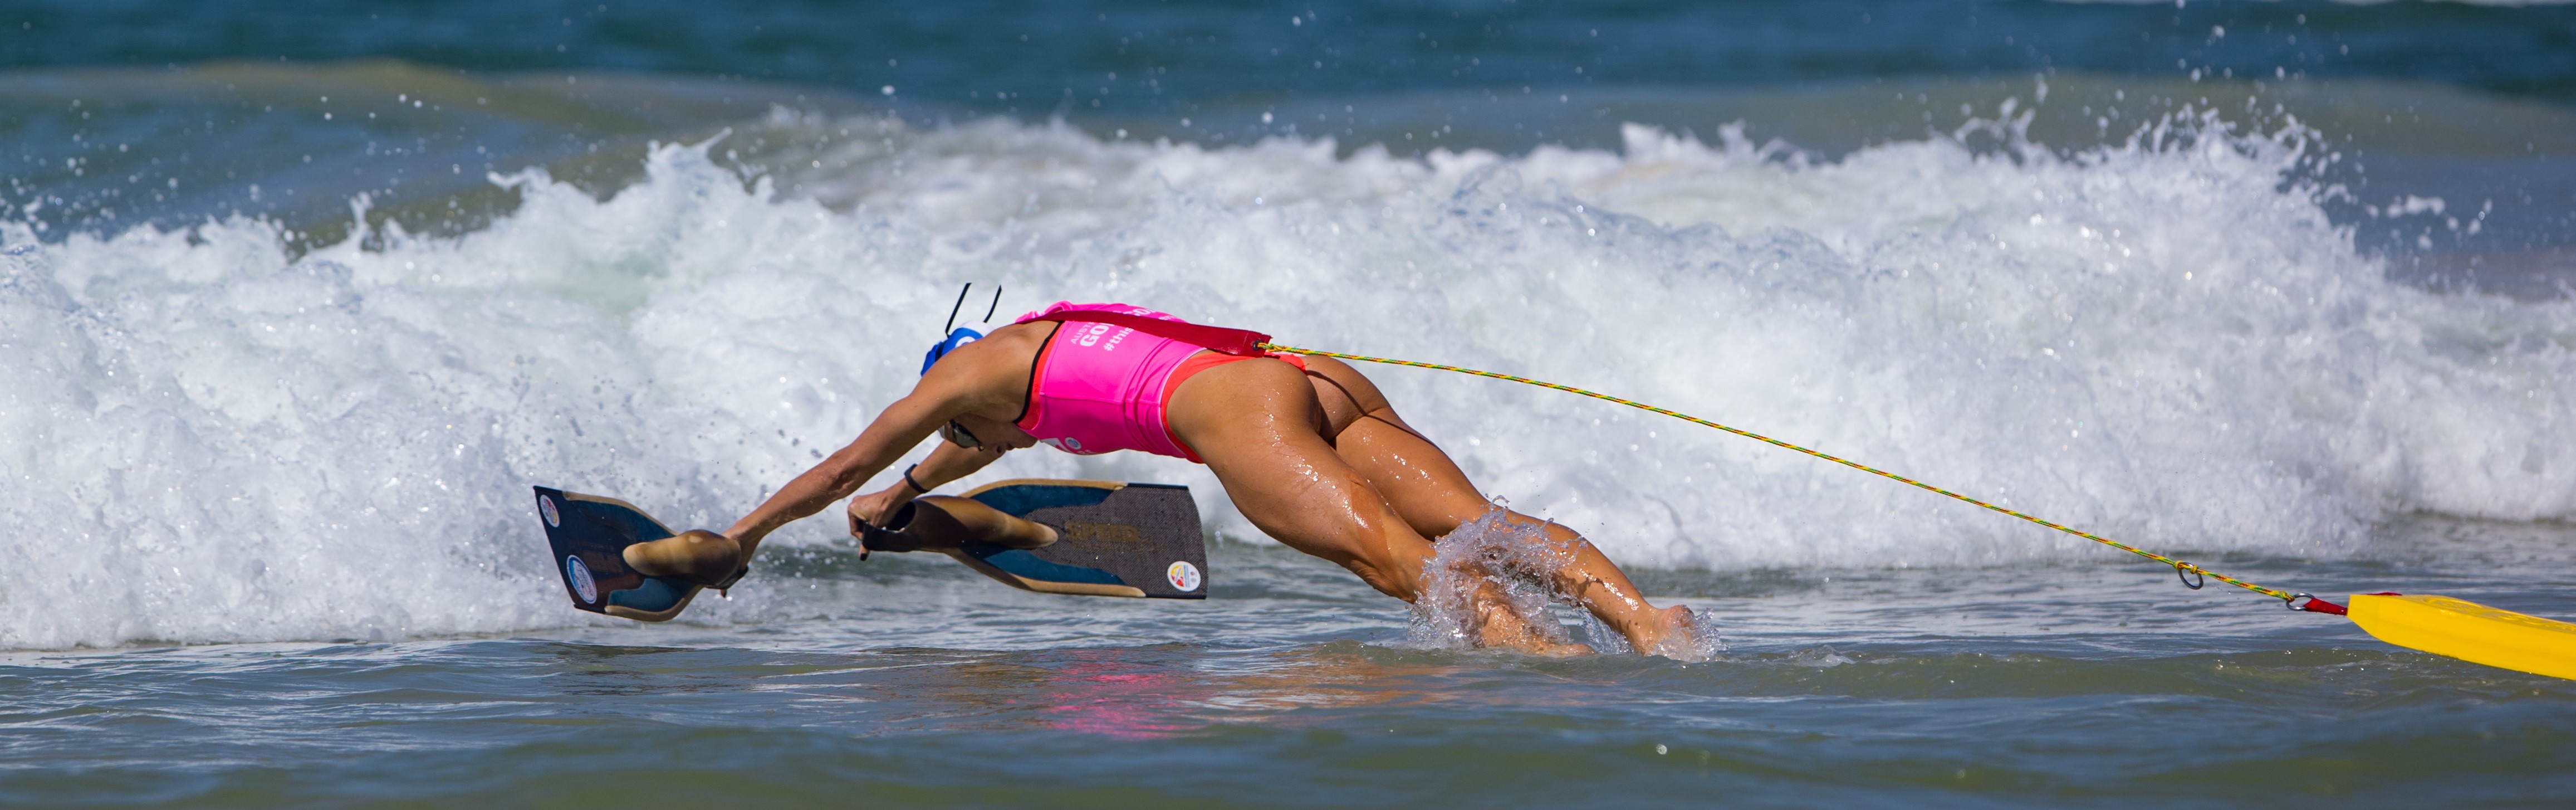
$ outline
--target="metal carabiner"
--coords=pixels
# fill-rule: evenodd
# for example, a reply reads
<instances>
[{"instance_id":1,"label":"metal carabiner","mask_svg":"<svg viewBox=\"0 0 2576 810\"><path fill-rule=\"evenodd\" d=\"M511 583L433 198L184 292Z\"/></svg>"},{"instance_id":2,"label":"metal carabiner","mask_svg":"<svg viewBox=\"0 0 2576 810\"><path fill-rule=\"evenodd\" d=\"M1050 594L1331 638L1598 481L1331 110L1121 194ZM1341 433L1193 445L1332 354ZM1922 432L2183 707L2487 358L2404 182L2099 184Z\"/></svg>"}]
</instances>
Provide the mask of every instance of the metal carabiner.
<instances>
[{"instance_id":1,"label":"metal carabiner","mask_svg":"<svg viewBox=\"0 0 2576 810\"><path fill-rule=\"evenodd\" d=\"M2188 589L2199 590L2204 587L2206 579L2203 571L2190 563L2177 561L2173 565L2179 579Z\"/></svg>"}]
</instances>

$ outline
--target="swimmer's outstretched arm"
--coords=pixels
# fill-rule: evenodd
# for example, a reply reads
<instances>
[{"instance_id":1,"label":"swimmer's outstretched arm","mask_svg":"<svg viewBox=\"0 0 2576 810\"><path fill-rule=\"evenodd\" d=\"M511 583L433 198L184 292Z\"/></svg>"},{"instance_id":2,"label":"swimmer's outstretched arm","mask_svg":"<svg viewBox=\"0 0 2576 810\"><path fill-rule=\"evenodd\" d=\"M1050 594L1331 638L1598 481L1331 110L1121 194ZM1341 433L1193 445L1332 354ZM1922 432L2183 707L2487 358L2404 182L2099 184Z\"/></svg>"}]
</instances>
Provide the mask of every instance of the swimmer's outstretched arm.
<instances>
[{"instance_id":1,"label":"swimmer's outstretched arm","mask_svg":"<svg viewBox=\"0 0 2576 810\"><path fill-rule=\"evenodd\" d=\"M919 444L947 421L971 410L995 408L994 401L1009 394L995 390L996 366L1009 360L978 342L957 349L930 370L907 395L887 406L855 440L781 487L777 492L724 532L741 546L742 559L748 562L761 539L781 526L816 513L850 494Z\"/></svg>"},{"instance_id":2,"label":"swimmer's outstretched arm","mask_svg":"<svg viewBox=\"0 0 2576 810\"><path fill-rule=\"evenodd\" d=\"M740 544L744 561L748 561L763 538L783 525L811 515L849 495L925 439L948 417L935 397L923 397L925 385L887 407L855 440L788 482L763 503L732 525L724 534Z\"/></svg>"}]
</instances>

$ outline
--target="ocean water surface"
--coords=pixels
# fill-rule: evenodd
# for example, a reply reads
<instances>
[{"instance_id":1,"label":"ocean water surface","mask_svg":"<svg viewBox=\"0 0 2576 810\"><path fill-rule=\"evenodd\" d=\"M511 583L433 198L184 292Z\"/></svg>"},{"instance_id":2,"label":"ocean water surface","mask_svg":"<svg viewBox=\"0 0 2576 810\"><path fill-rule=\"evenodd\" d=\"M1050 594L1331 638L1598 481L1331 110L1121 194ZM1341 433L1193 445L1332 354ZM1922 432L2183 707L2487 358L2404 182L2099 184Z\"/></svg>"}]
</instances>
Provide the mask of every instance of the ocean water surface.
<instances>
[{"instance_id":1,"label":"ocean water surface","mask_svg":"<svg viewBox=\"0 0 2576 810\"><path fill-rule=\"evenodd\" d=\"M1659 601L1697 608L1727 644L1717 659L1537 658L1428 643L1427 618L1252 530L1202 468L1158 457L1016 453L973 480L1067 476L1191 485L1211 529L1210 600L1132 601L1018 593L935 556L856 557L828 517L783 529L742 588L654 627L572 611L552 573L528 486L617 495L677 524L720 527L855 433L909 384L961 283L1001 289L1001 318L1061 299L1130 301L1312 347L1517 373L1666 406L1871 464L2293 592L2439 592L2541 616L2576 615L2576 10L2552 4L1520 3L1215 6L1139 2L829 6L799 3L16 3L0 23L0 518L0 804L17 806L619 806L658 801L1004 806L1795 806L2554 805L2576 792L2576 687L2377 643L2349 623L2223 586L2189 591L2166 568L1851 470L1665 418L1535 388L1410 368L1363 369L1492 496L1583 530Z\"/></svg>"}]
</instances>

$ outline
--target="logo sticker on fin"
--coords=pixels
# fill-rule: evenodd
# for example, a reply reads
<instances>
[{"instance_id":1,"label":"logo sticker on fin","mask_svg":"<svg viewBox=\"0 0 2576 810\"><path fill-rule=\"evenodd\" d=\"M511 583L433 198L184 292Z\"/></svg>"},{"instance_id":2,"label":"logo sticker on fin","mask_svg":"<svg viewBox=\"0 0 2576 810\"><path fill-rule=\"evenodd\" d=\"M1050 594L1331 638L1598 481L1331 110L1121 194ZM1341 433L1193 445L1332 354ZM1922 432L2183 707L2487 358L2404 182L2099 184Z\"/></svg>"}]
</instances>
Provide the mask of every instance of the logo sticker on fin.
<instances>
[{"instance_id":1,"label":"logo sticker on fin","mask_svg":"<svg viewBox=\"0 0 2576 810\"><path fill-rule=\"evenodd\" d=\"M550 528L559 528L561 524L560 514L554 501L549 496L539 495L541 515Z\"/></svg>"},{"instance_id":2,"label":"logo sticker on fin","mask_svg":"<svg viewBox=\"0 0 2576 810\"><path fill-rule=\"evenodd\" d=\"M598 588L593 576L587 566L576 556L567 556L565 563L567 578L582 601L586 604L595 604L598 599Z\"/></svg>"},{"instance_id":3,"label":"logo sticker on fin","mask_svg":"<svg viewBox=\"0 0 2576 810\"><path fill-rule=\"evenodd\" d=\"M1167 568L1167 578L1176 589L1185 592L1197 590L1202 583L1202 574L1196 566L1186 561L1176 561Z\"/></svg>"}]
</instances>

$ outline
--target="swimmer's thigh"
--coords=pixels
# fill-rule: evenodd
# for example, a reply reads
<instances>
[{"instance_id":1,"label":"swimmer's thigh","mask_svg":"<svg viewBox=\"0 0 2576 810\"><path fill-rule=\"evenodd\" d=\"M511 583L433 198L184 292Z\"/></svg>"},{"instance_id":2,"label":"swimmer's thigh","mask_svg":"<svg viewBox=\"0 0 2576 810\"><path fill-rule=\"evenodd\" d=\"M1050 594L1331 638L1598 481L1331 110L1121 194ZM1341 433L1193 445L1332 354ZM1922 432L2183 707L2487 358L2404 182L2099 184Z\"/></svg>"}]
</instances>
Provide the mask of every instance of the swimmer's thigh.
<instances>
[{"instance_id":1,"label":"swimmer's thigh","mask_svg":"<svg viewBox=\"0 0 2576 810\"><path fill-rule=\"evenodd\" d=\"M1344 462L1363 476L1414 531L1429 539L1441 537L1493 507L1451 458L1404 422L1390 409L1382 409L1353 422L1337 439L1335 449Z\"/></svg>"},{"instance_id":2,"label":"swimmer's thigh","mask_svg":"<svg viewBox=\"0 0 2576 810\"><path fill-rule=\"evenodd\" d=\"M1338 455L1370 482L1413 530L1425 537L1438 538L1486 512L1491 506L1451 458L1402 419L1373 382L1347 364L1333 358L1309 356L1307 377L1327 414Z\"/></svg>"},{"instance_id":3,"label":"swimmer's thigh","mask_svg":"<svg viewBox=\"0 0 2576 810\"><path fill-rule=\"evenodd\" d=\"M1330 358L1310 357L1308 377L1338 434L1333 444L1339 456L1370 483L1417 534L1435 540L1494 508L1453 459L1405 421L1371 382L1347 365ZM1561 526L1551 526L1548 533L1562 542L1579 539L1579 535ZM1537 519L1513 511L1508 519L1517 524L1537 524Z\"/></svg>"},{"instance_id":4,"label":"swimmer's thigh","mask_svg":"<svg viewBox=\"0 0 2576 810\"><path fill-rule=\"evenodd\" d=\"M1362 474L1350 467L1322 437L1322 407L1301 374L1292 366L1269 359L1222 364L1192 376L1174 394L1167 418L1174 432L1208 464L1240 511L1263 532L1296 549L1345 566L1384 593L1411 600L1430 545L1391 510Z\"/></svg>"}]
</instances>

